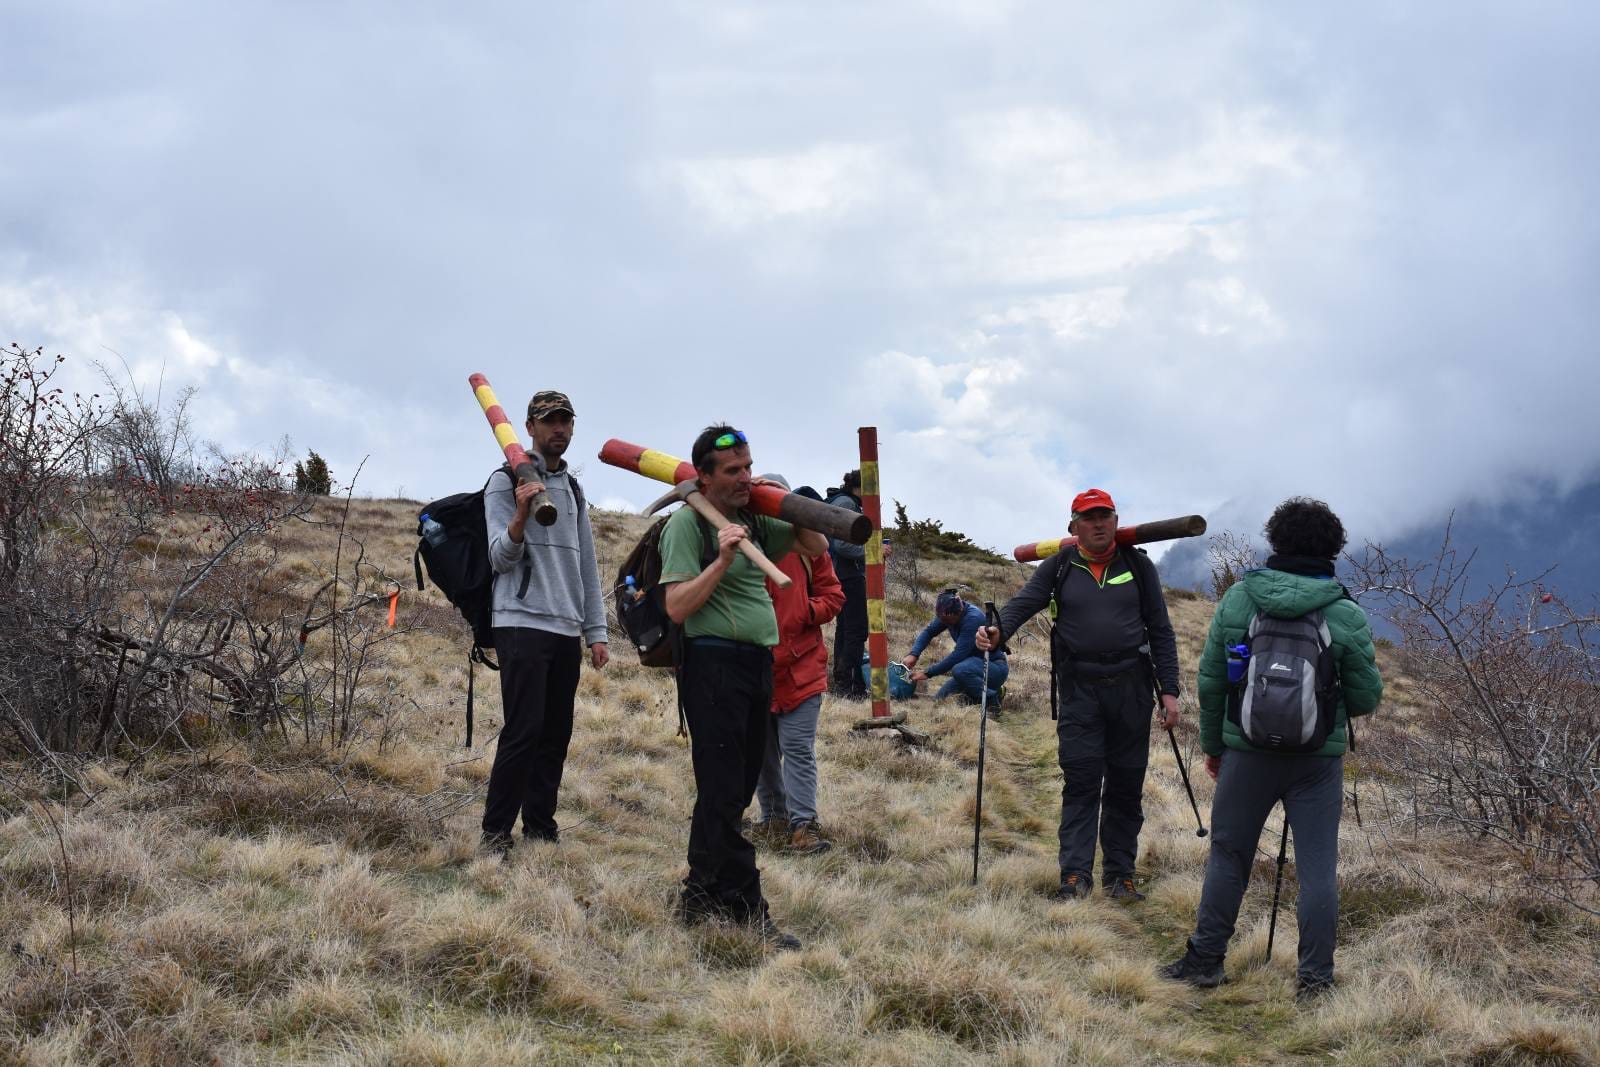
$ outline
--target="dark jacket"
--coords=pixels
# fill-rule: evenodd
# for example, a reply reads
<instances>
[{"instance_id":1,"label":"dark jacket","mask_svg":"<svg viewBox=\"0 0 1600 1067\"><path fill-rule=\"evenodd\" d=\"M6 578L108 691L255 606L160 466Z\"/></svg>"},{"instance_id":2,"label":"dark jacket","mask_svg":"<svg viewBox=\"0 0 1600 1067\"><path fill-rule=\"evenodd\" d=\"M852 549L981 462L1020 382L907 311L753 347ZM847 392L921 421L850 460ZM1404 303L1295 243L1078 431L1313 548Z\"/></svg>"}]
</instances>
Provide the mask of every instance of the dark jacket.
<instances>
[{"instance_id":1,"label":"dark jacket","mask_svg":"<svg viewBox=\"0 0 1600 1067\"><path fill-rule=\"evenodd\" d=\"M1140 649L1147 645L1160 693L1177 696L1180 691L1176 644L1156 566L1143 552L1123 546L1098 581L1074 545L1045 560L1018 594L1006 603L1000 614L1002 637L1008 637L1055 597L1060 609L1051 635L1062 657L1064 672L1082 671L1089 674L1124 670L1137 661Z\"/></svg>"},{"instance_id":2,"label":"dark jacket","mask_svg":"<svg viewBox=\"0 0 1600 1067\"><path fill-rule=\"evenodd\" d=\"M829 551L837 577L842 580L865 576L865 546L856 544L836 538L829 538ZM831 490L826 503L858 513L862 512L860 501L853 495L842 490Z\"/></svg>"},{"instance_id":3,"label":"dark jacket","mask_svg":"<svg viewBox=\"0 0 1600 1067\"><path fill-rule=\"evenodd\" d=\"M1252 570L1225 593L1214 614L1198 667L1201 747L1209 755L1220 755L1224 747L1249 751L1254 750L1227 713L1228 692L1226 647L1244 642L1249 626L1257 611L1276 618L1297 618L1320 607L1330 635L1340 681L1341 698L1335 712L1334 726L1325 745L1314 755L1335 756L1347 750L1347 717L1368 714L1376 708L1382 696L1382 682L1376 664L1373 640L1364 610L1347 596L1341 584L1332 577L1310 577L1273 569Z\"/></svg>"}]
</instances>

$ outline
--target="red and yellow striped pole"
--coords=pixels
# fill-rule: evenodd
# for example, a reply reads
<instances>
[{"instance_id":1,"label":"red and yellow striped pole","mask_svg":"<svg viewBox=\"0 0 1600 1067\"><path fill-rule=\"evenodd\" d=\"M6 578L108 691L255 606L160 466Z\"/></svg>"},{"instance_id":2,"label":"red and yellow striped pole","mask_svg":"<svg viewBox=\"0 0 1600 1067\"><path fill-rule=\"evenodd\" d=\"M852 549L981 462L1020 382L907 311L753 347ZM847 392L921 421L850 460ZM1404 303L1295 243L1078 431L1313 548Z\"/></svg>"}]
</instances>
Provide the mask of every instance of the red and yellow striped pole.
<instances>
[{"instance_id":1,"label":"red and yellow striped pole","mask_svg":"<svg viewBox=\"0 0 1600 1067\"><path fill-rule=\"evenodd\" d=\"M877 437L875 427L860 427L858 431L861 482L860 486L862 511L871 520L872 532L865 546L868 646L870 670L870 695L873 719L890 717L887 670L888 666L884 564Z\"/></svg>"},{"instance_id":2,"label":"red and yellow striped pole","mask_svg":"<svg viewBox=\"0 0 1600 1067\"><path fill-rule=\"evenodd\" d=\"M865 515L809 499L796 493L787 492L776 486L763 485L751 487L750 511L787 522L856 544L866 544L875 527ZM696 480L697 474L692 464L675 456L617 439L604 442L598 458L603 462L670 485Z\"/></svg>"},{"instance_id":3,"label":"red and yellow striped pole","mask_svg":"<svg viewBox=\"0 0 1600 1067\"><path fill-rule=\"evenodd\" d=\"M1114 540L1120 545L1133 545L1203 535L1207 529L1203 516L1191 515L1177 518L1153 521L1133 526L1118 527ZM1078 543L1077 537L1068 537L1018 545L1013 549L1014 559L1023 562L1038 562Z\"/></svg>"},{"instance_id":4,"label":"red and yellow striped pole","mask_svg":"<svg viewBox=\"0 0 1600 1067\"><path fill-rule=\"evenodd\" d=\"M486 377L480 373L469 374L469 382L499 445L518 482L539 481L538 471L521 445L516 431L496 397ZM557 510L547 493L540 493L534 499L533 516L540 526L551 526L557 519Z\"/></svg>"}]
</instances>

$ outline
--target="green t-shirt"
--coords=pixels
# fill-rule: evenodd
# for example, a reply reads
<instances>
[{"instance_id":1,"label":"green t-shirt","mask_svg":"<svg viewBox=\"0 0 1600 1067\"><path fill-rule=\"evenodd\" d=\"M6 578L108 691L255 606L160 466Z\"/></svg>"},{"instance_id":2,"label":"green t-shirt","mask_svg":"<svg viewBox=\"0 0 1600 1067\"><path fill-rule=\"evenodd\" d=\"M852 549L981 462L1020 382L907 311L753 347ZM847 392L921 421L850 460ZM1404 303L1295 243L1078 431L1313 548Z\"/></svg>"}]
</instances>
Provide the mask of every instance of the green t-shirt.
<instances>
[{"instance_id":1,"label":"green t-shirt","mask_svg":"<svg viewBox=\"0 0 1600 1067\"><path fill-rule=\"evenodd\" d=\"M706 636L771 647L780 641L777 620L762 572L738 551L703 607L687 618L684 633L687 638ZM661 585L691 580L700 574L708 537L714 545L714 536L690 506L683 506L669 519L658 542L662 560ZM776 562L791 550L794 540L793 528L788 522L764 516L746 514L740 519L769 558Z\"/></svg>"}]
</instances>

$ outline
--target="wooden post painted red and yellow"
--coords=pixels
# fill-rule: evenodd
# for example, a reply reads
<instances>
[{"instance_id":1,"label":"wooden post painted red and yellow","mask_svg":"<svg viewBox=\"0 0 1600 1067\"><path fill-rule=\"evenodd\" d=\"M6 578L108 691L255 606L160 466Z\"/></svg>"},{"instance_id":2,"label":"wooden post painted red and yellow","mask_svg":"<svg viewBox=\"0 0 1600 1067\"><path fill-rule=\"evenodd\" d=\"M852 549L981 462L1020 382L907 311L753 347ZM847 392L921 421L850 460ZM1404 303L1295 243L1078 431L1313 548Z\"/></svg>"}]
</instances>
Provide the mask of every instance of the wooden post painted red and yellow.
<instances>
[{"instance_id":1,"label":"wooden post painted red and yellow","mask_svg":"<svg viewBox=\"0 0 1600 1067\"><path fill-rule=\"evenodd\" d=\"M871 520L872 532L865 545L868 645L870 676L869 688L873 719L891 717L888 687L888 650L886 626L885 579L877 437L875 427L860 427L858 431L861 483L860 487L862 511Z\"/></svg>"},{"instance_id":2,"label":"wooden post painted red and yellow","mask_svg":"<svg viewBox=\"0 0 1600 1067\"><path fill-rule=\"evenodd\" d=\"M485 376L480 373L470 374L468 380L499 445L518 482L539 481L538 470L521 445L519 437ZM557 519L557 510L547 493L540 493L534 500L533 515L538 525L551 526Z\"/></svg>"},{"instance_id":3,"label":"wooden post painted red and yellow","mask_svg":"<svg viewBox=\"0 0 1600 1067\"><path fill-rule=\"evenodd\" d=\"M1203 535L1206 530L1206 521L1201 515L1192 515L1162 520L1117 528L1115 542L1120 545L1133 545ZM1022 562L1038 562L1078 543L1077 537L1068 537L1017 545L1013 551L1015 559Z\"/></svg>"},{"instance_id":4,"label":"wooden post painted red and yellow","mask_svg":"<svg viewBox=\"0 0 1600 1067\"><path fill-rule=\"evenodd\" d=\"M816 501L773 485L752 486L749 508L753 512L775 518L855 544L866 544L876 529L876 523L864 515ZM671 485L697 479L696 471L690 462L669 454L617 439L610 439L604 443L598 457L602 462Z\"/></svg>"}]
</instances>

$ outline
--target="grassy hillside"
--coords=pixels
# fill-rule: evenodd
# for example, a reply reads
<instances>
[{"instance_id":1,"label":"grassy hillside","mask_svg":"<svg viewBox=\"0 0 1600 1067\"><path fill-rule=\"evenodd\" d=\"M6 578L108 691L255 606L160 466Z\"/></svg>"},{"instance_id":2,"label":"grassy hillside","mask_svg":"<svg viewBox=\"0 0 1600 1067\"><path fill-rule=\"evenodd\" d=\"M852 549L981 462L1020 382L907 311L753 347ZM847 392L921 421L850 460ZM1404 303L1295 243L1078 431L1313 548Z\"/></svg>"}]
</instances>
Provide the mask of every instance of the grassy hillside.
<instances>
[{"instance_id":1,"label":"grassy hillside","mask_svg":"<svg viewBox=\"0 0 1600 1067\"><path fill-rule=\"evenodd\" d=\"M91 768L92 803L75 802L57 836L27 767L0 768L0 1064L150 1063L508 1064L590 1062L782 1064L1477 1063L1579 1064L1600 1061L1600 933L1590 919L1501 889L1512 873L1492 847L1405 832L1371 767L1359 782L1364 828L1345 814L1339 991L1313 1012L1293 1005L1292 866L1273 961L1264 961L1273 840L1266 839L1229 963L1232 983L1208 995L1156 980L1153 968L1178 953L1193 918L1205 858L1165 739L1155 735L1140 860L1148 903L1052 902L1060 779L1048 709L1046 644L1034 633L1017 639L1007 717L989 730L982 886L969 886L977 722L973 712L921 699L904 705L933 743L913 749L888 734L851 732L867 705L826 701L820 738L821 811L837 847L819 858L763 853L763 879L777 916L806 942L804 951L774 956L738 929L681 930L670 917L687 838L693 783L667 677L637 667L623 642L605 672L584 671L560 808L561 844L520 845L506 865L475 856L482 796L500 713L493 675L478 674L478 744L462 748L465 630L435 591L400 598L402 627L368 683L398 682L405 701L371 709L365 741L342 753L314 745L232 741ZM357 501L350 525L374 561L409 583L414 504ZM1028 574L1021 565L965 560L923 570L930 587L957 583L1002 601ZM331 532L297 527L283 580L313 581L333 552ZM638 517L594 513L607 579L646 523ZM1211 604L1173 597L1186 679L1191 679ZM891 648L902 652L924 616L901 599L890 606ZM1387 715L1403 721L1406 684L1399 679ZM1193 706L1186 706L1186 759L1195 760ZM1204 811L1210 783L1194 764Z\"/></svg>"}]
</instances>

